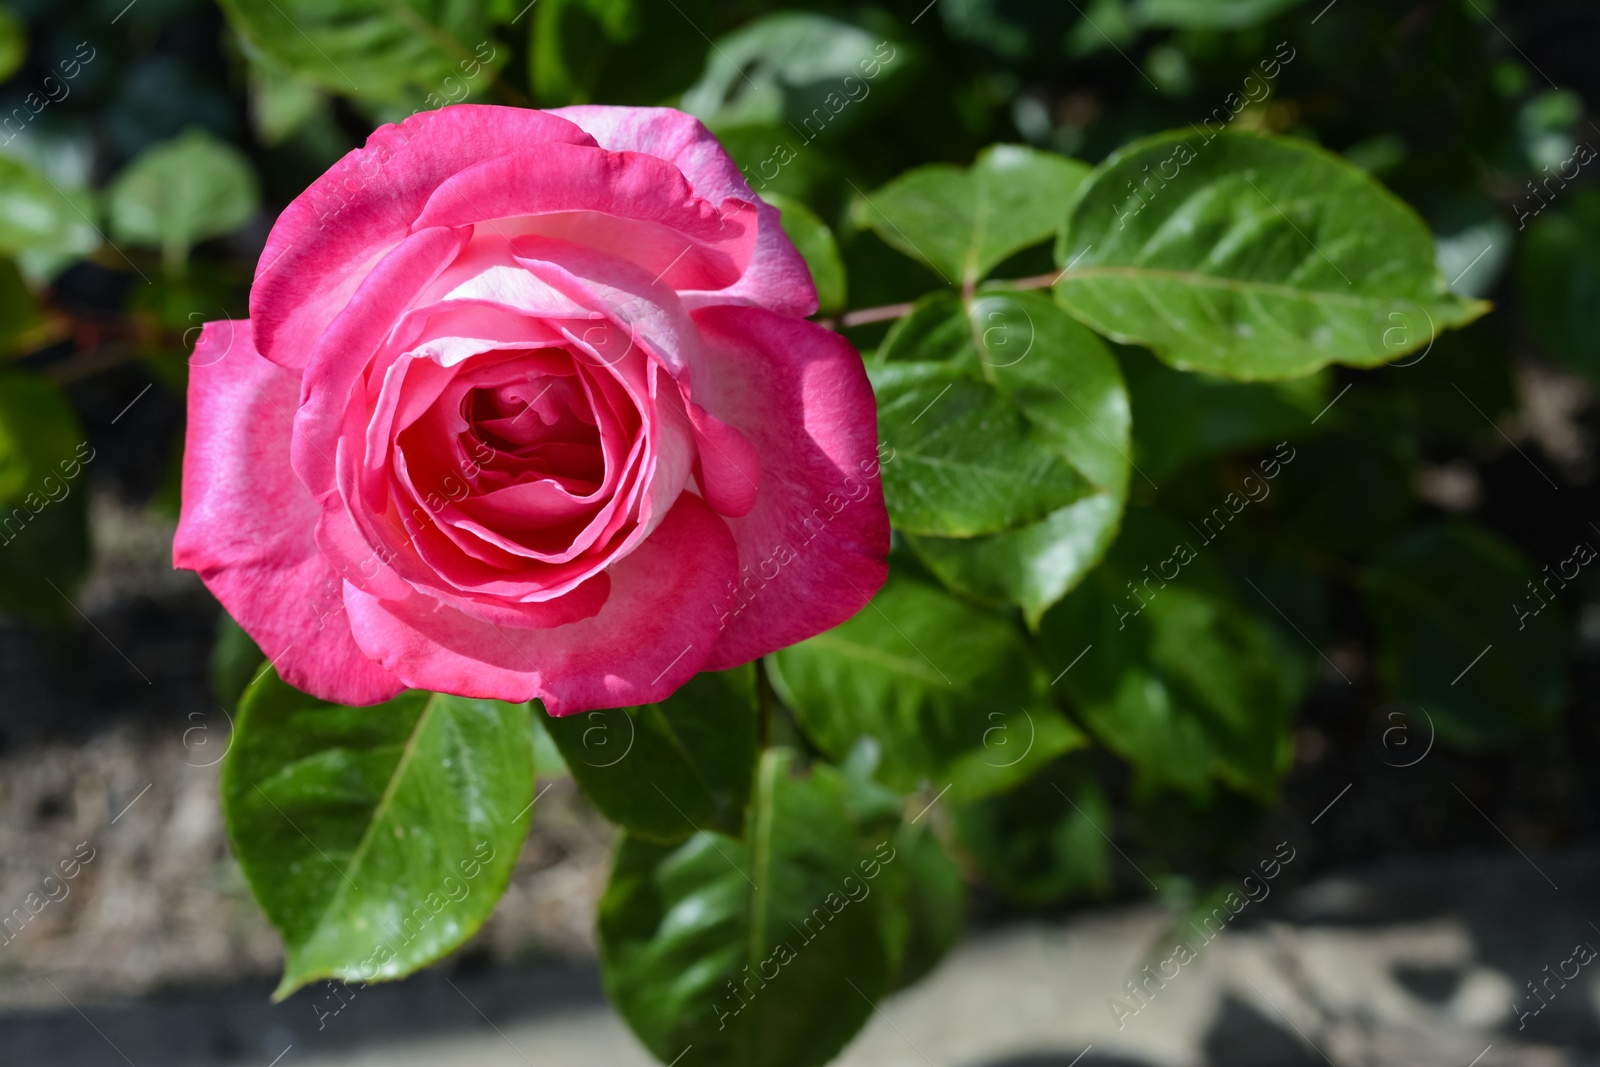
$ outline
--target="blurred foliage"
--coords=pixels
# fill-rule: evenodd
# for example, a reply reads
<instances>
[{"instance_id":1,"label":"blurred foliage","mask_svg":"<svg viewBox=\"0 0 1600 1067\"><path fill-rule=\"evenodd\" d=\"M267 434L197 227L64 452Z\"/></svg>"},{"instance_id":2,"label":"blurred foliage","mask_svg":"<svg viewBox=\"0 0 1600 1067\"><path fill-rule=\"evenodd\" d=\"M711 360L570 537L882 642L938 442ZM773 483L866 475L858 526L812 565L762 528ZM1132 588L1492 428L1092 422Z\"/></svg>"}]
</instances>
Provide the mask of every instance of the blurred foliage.
<instances>
[{"instance_id":1,"label":"blurred foliage","mask_svg":"<svg viewBox=\"0 0 1600 1067\"><path fill-rule=\"evenodd\" d=\"M1600 376L1600 206L1586 64L1515 43L1544 15L1523 4L1265 0L959 0L889 5L848 0L139 0L20 0L0 8L0 607L58 625L88 564L87 498L118 409L147 383L178 402L199 323L246 316L250 277L273 215L381 122L464 100L550 107L586 103L681 106L712 127L808 261L826 319L860 347L879 397L883 484L897 531L891 582L857 618L743 671L704 676L661 705L537 723L535 744L625 830L599 923L607 986L647 1046L668 1061L687 1044L718 1062L820 1064L850 1037L877 997L928 971L960 930L963 875L1031 908L1150 888L1110 857L1111 841L1180 897L1244 840L1281 795L1300 709L1327 686L1424 708L1442 744L1473 752L1529 742L1567 709L1569 654L1593 541L1571 515L1483 499L1508 463L1539 494L1548 464L1529 458L1527 382ZM361 974L343 924L377 915L379 899L281 875L304 841L283 837L246 783L281 774L274 796L348 846L392 818L374 801L386 788L477 833L472 790L512 813L532 799L528 767L496 764L444 785L397 759L406 729L442 754L458 730L520 752L524 712L406 693L383 716L310 705L269 674L246 634L223 622L212 667L218 696L230 704L251 680L227 779L230 824L246 873L292 949L287 986L316 974ZM893 853L865 896L780 968L790 991L763 999L747 973L780 955L778 921L801 923L881 846ZM411 900L442 856L395 847L370 876ZM172 507L179 459L166 441L148 448L157 506ZM455 935L415 941L382 974L414 970L460 941ZM606 763L625 736L660 771L654 782ZM121 377L111 410L84 403L96 376ZM341 765L362 785L335 805L322 790ZM491 893L450 914L464 938ZM1561 8L1592 36L1595 13Z\"/></svg>"}]
</instances>

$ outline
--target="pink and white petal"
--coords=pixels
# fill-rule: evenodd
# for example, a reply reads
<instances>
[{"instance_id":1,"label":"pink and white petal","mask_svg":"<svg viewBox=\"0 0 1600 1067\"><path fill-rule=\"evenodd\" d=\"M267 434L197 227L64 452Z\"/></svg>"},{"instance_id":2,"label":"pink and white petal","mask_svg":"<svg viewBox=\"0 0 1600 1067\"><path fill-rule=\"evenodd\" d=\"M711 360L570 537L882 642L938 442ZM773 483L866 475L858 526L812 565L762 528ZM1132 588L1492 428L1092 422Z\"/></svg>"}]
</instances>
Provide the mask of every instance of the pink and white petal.
<instances>
[{"instance_id":1,"label":"pink and white petal","mask_svg":"<svg viewBox=\"0 0 1600 1067\"><path fill-rule=\"evenodd\" d=\"M679 378L693 373L698 360L698 334L678 294L657 277L653 278L640 266L592 247L553 238L526 236L512 242L511 249L517 263L532 279L528 284L545 284L587 309L585 317L594 324L583 329L582 340L605 365L626 369L625 358L641 346Z\"/></svg>"},{"instance_id":2,"label":"pink and white petal","mask_svg":"<svg viewBox=\"0 0 1600 1067\"><path fill-rule=\"evenodd\" d=\"M553 716L594 709L637 705L662 700L700 670L717 637L721 589L736 573L736 549L725 522L696 496L684 493L670 515L639 549L610 568L611 596L594 618L549 630L513 629L481 621L417 595L400 602L380 600L349 586L344 593L358 642L365 651L415 687L473 697L517 702L538 697Z\"/></svg>"},{"instance_id":3,"label":"pink and white petal","mask_svg":"<svg viewBox=\"0 0 1600 1067\"><path fill-rule=\"evenodd\" d=\"M174 566L196 571L209 589L274 663L280 676L291 685L320 698L343 704L364 705L388 700L406 686L363 654L354 642L343 606L342 585L313 539L320 509L290 468L289 451L301 376L259 356L251 344L251 323L242 321L206 323L193 358L188 395L188 425L183 467L183 503L174 544Z\"/></svg>"},{"instance_id":4,"label":"pink and white petal","mask_svg":"<svg viewBox=\"0 0 1600 1067\"><path fill-rule=\"evenodd\" d=\"M469 239L470 231L434 228L411 235L374 267L344 308L321 335L304 372L293 449L294 470L319 499L333 489L336 476L335 457L351 391L397 323L401 321L414 299L449 263Z\"/></svg>"},{"instance_id":5,"label":"pink and white petal","mask_svg":"<svg viewBox=\"0 0 1600 1067\"><path fill-rule=\"evenodd\" d=\"M726 520L739 547L739 595L722 594L726 626L705 668L724 670L839 625L862 608L886 579L890 529L879 476L875 402L860 356L845 339L817 325L756 308L720 307L696 310L711 374L695 382L692 400L741 433L760 457L760 492L747 515Z\"/></svg>"},{"instance_id":6,"label":"pink and white petal","mask_svg":"<svg viewBox=\"0 0 1600 1067\"><path fill-rule=\"evenodd\" d=\"M819 304L808 266L781 228L778 210L758 199L725 149L697 118L673 109L582 105L557 109L549 112L574 122L608 151L640 151L675 163L701 197L716 203L732 197L756 203L758 211L758 235L753 258L743 277L731 287L707 291L686 291L681 294L689 307L723 304L743 304L769 308L782 314L805 317L815 313Z\"/></svg>"},{"instance_id":7,"label":"pink and white petal","mask_svg":"<svg viewBox=\"0 0 1600 1067\"><path fill-rule=\"evenodd\" d=\"M507 239L519 234L542 234L587 245L633 262L677 289L722 289L736 282L746 271L756 246L758 217L753 199L720 198L714 203L698 196L679 170L669 162L650 155L551 142L519 149L482 161L450 177L434 192L415 224L416 228L476 226Z\"/></svg>"},{"instance_id":8,"label":"pink and white petal","mask_svg":"<svg viewBox=\"0 0 1600 1067\"><path fill-rule=\"evenodd\" d=\"M305 366L320 335L349 300L373 264L407 236L431 195L446 179L483 160L538 143L593 144L592 138L572 123L546 111L486 105L462 104L413 115L400 124L379 127L362 148L351 151L296 199L278 217L261 256L249 302L259 350L267 359L293 369Z\"/></svg>"}]
</instances>

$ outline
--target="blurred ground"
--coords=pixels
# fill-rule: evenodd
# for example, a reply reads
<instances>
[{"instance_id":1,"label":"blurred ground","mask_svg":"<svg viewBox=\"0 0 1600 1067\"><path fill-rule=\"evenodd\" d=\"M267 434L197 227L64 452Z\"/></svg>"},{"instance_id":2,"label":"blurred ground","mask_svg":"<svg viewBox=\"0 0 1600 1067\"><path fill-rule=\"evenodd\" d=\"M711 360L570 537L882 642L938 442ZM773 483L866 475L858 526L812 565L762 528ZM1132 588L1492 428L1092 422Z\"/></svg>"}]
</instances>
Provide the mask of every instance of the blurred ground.
<instances>
[{"instance_id":1,"label":"blurred ground","mask_svg":"<svg viewBox=\"0 0 1600 1067\"><path fill-rule=\"evenodd\" d=\"M1425 1067L1575 1067L1600 1063L1600 969L1575 963L1574 946L1600 940L1589 914L1600 887L1600 850L1581 850L1530 862L1508 847L1503 852L1397 864L1313 882L1264 900L1259 917L1246 912L1165 984L1150 980L1145 1003L1119 1017L1108 1004L1138 1005L1123 986L1171 951L1173 915L1151 904L1091 910L1061 923L1010 923L973 934L925 984L889 999L840 1061L841 1067L1299 1067L1317 1064ZM58 1006L11 1013L0 1028L0 1062L71 1067L123 1063L188 1067L273 1063L277 1067L517 1067L630 1067L651 1062L602 1002L592 965L549 960L512 966L455 964L394 986L364 989L318 1028L317 992L304 991L280 1006L267 1004L270 980L171 992L148 999L69 1005L47 988ZM1526 983L1538 981L1546 1001L1527 994Z\"/></svg>"}]
</instances>

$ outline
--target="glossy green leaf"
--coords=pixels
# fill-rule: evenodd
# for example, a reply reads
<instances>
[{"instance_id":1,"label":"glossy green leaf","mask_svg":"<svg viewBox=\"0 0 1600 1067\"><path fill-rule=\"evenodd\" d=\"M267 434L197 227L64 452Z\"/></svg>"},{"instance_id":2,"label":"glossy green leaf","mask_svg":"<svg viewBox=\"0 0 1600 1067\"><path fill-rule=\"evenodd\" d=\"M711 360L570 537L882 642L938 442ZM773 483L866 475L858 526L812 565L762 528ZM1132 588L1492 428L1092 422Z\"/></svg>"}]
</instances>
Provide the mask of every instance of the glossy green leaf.
<instances>
[{"instance_id":1,"label":"glossy green leaf","mask_svg":"<svg viewBox=\"0 0 1600 1067\"><path fill-rule=\"evenodd\" d=\"M950 537L969 537L1027 526L1094 492L1094 487L1068 459L1047 443L1034 425L974 369L957 364L893 363L870 369L870 376L878 399L880 432L895 455L883 468L884 492L895 527L907 532Z\"/></svg>"},{"instance_id":2,"label":"glossy green leaf","mask_svg":"<svg viewBox=\"0 0 1600 1067\"><path fill-rule=\"evenodd\" d=\"M783 11L760 17L715 41L700 79L682 97L681 108L714 126L792 126L799 140L808 143L827 130L832 132L858 122L870 98L881 102L883 89L909 65L907 47L844 21L809 12Z\"/></svg>"},{"instance_id":3,"label":"glossy green leaf","mask_svg":"<svg viewBox=\"0 0 1600 1067\"><path fill-rule=\"evenodd\" d=\"M805 259L818 293L819 312L824 315L834 315L844 310L847 298L846 274L837 243L830 228L801 201L778 194L767 194L762 198L782 212L781 222L784 231Z\"/></svg>"},{"instance_id":4,"label":"glossy green leaf","mask_svg":"<svg viewBox=\"0 0 1600 1067\"><path fill-rule=\"evenodd\" d=\"M1098 493L1049 514L1045 519L1013 531L969 540L911 537L905 538L919 558L949 587L984 602L1014 604L1022 608L1028 625L1036 628L1044 613L1070 591L1095 566L1115 538L1124 505L1120 497Z\"/></svg>"},{"instance_id":5,"label":"glossy green leaf","mask_svg":"<svg viewBox=\"0 0 1600 1067\"><path fill-rule=\"evenodd\" d=\"M1530 323L1539 339L1556 354L1593 378L1600 378L1600 192L1576 190L1561 210L1543 214L1528 227L1521 254L1520 288Z\"/></svg>"},{"instance_id":6,"label":"glossy green leaf","mask_svg":"<svg viewBox=\"0 0 1600 1067\"><path fill-rule=\"evenodd\" d=\"M1303 0L1136 0L1135 17L1145 25L1160 27L1174 27L1190 29L1239 29L1259 23L1303 2Z\"/></svg>"},{"instance_id":7,"label":"glossy green leaf","mask_svg":"<svg viewBox=\"0 0 1600 1067\"><path fill-rule=\"evenodd\" d=\"M39 171L14 157L0 155L0 254L13 256L29 276L53 273L74 260L98 249L103 239L96 225L97 211L92 193L55 182Z\"/></svg>"},{"instance_id":8,"label":"glossy green leaf","mask_svg":"<svg viewBox=\"0 0 1600 1067\"><path fill-rule=\"evenodd\" d=\"M880 430L897 454L884 468L885 491L892 515L918 557L947 585L977 600L1021 606L1031 625L1099 560L1117 530L1128 488L1129 400L1116 364L1098 338L1040 295L995 289L983 290L966 308L951 294L938 294L926 300L889 335L879 352L879 361L966 369L969 381L980 380L1016 414L1000 409L1001 417L1030 431L1020 441L1007 443L978 426L955 425L953 433L940 423L948 397L935 400L909 423L887 382L880 390ZM1021 500L1037 515L1035 499L1047 489L1059 490L1054 510L993 536L953 538L920 535L929 523L908 517L943 505L946 519L972 521L975 504L993 505L995 515ZM1086 493L1076 483L1015 486L1019 465L1058 455L1085 481ZM981 454L994 470L976 471L956 465ZM1008 502L1001 495L1010 489L1018 495ZM996 447L1008 443L1014 459Z\"/></svg>"},{"instance_id":9,"label":"glossy green leaf","mask_svg":"<svg viewBox=\"0 0 1600 1067\"><path fill-rule=\"evenodd\" d=\"M1126 442L1126 402L1119 376L1098 340L1060 315L1036 294L993 291L982 293L965 312L951 293L929 296L886 343L869 371L878 400L880 434L894 453L883 469L884 494L895 526L908 534L964 538L1023 528L1095 493L1120 492L1125 476L1116 441Z\"/></svg>"},{"instance_id":10,"label":"glossy green leaf","mask_svg":"<svg viewBox=\"0 0 1600 1067\"><path fill-rule=\"evenodd\" d=\"M108 212L114 240L162 249L165 262L173 268L183 264L195 243L234 231L250 220L259 208L259 187L252 165L243 154L201 130L193 128L179 138L144 151L115 177L108 192Z\"/></svg>"},{"instance_id":11,"label":"glossy green leaf","mask_svg":"<svg viewBox=\"0 0 1600 1067\"><path fill-rule=\"evenodd\" d=\"M219 0L225 14L248 48L328 91L380 105L406 103L430 109L461 100L488 87L509 51L490 37L491 5L443 0L275 0L269 4L247 0Z\"/></svg>"},{"instance_id":12,"label":"glossy green leaf","mask_svg":"<svg viewBox=\"0 0 1600 1067\"><path fill-rule=\"evenodd\" d=\"M792 751L774 748L764 752L751 802L750 835L746 840L707 832L676 846L653 844L628 834L619 842L598 922L603 981L613 1002L646 1047L665 1064L692 1046L695 1061L706 1064L814 1067L832 1059L872 1013L872 1003L890 990L904 943L905 860L895 841L897 814L863 820L850 795L855 787L838 771L823 764L797 775Z\"/></svg>"},{"instance_id":13,"label":"glossy green leaf","mask_svg":"<svg viewBox=\"0 0 1600 1067\"><path fill-rule=\"evenodd\" d=\"M1149 486L1155 487L1188 465L1234 451L1302 436L1319 428L1313 422L1327 405L1329 374L1323 373L1283 382L1240 382L1208 374L1178 371L1157 360L1144 350L1124 347L1117 353L1129 392L1133 416L1133 463L1137 464L1134 480L1150 479Z\"/></svg>"},{"instance_id":14,"label":"glossy green leaf","mask_svg":"<svg viewBox=\"0 0 1600 1067\"><path fill-rule=\"evenodd\" d=\"M1081 320L1123 343L1146 345L1173 366L1245 379L1296 377L1332 363L1374 367L1423 347L1442 330L1463 325L1487 311L1487 304L1454 296L1437 270L1431 234L1412 210L1359 169L1307 142L1200 129L1163 133L1114 152L1082 185L1056 253L1066 272L1055 288L1058 301Z\"/></svg>"},{"instance_id":15,"label":"glossy green leaf","mask_svg":"<svg viewBox=\"0 0 1600 1067\"><path fill-rule=\"evenodd\" d=\"M771 660L772 684L795 714L806 736L832 759L843 760L864 737L874 742L879 755L878 777L893 788L908 791L924 781L937 789L950 785L952 798L976 797L1014 786L1056 755L1084 744L1084 736L1049 704L1049 681L1019 633L1007 621L926 584L893 576L867 608L839 627L776 653Z\"/></svg>"},{"instance_id":16,"label":"glossy green leaf","mask_svg":"<svg viewBox=\"0 0 1600 1067\"><path fill-rule=\"evenodd\" d=\"M1017 790L955 807L954 820L960 839L986 876L1004 894L1024 904L1038 906L1072 898L1100 898L1111 892L1111 847L1103 835L1112 833L1112 815L1107 799L1086 764L1076 757L1052 764Z\"/></svg>"},{"instance_id":17,"label":"glossy green leaf","mask_svg":"<svg viewBox=\"0 0 1600 1067\"><path fill-rule=\"evenodd\" d=\"M1253 590L1235 594L1203 532L1151 512L1135 512L1106 561L1042 620L1041 637L1049 665L1060 672L1057 683L1089 730L1151 782L1203 794L1215 780L1261 800L1270 800L1291 756L1290 716L1312 677L1306 653L1266 619L1278 619L1270 602Z\"/></svg>"},{"instance_id":18,"label":"glossy green leaf","mask_svg":"<svg viewBox=\"0 0 1600 1067\"><path fill-rule=\"evenodd\" d=\"M0 376L0 608L49 623L76 616L67 598L88 568L87 467L96 457L63 393L52 383L31 374L15 373Z\"/></svg>"},{"instance_id":19,"label":"glossy green leaf","mask_svg":"<svg viewBox=\"0 0 1600 1067\"><path fill-rule=\"evenodd\" d=\"M1566 639L1561 614L1574 609L1575 591L1570 582L1595 560L1600 537L1577 540L1567 556L1538 571L1519 551L1488 531L1461 521L1415 531L1382 555L1368 573L1365 594L1377 628L1379 677L1392 694L1421 708L1441 739L1463 748L1478 749L1509 743L1553 722L1564 704L1566 689Z\"/></svg>"},{"instance_id":20,"label":"glossy green leaf","mask_svg":"<svg viewBox=\"0 0 1600 1067\"><path fill-rule=\"evenodd\" d=\"M485 922L506 886L529 826L534 772L527 706L409 691L377 707L351 708L328 704L292 689L270 671L248 689L239 705L232 748L223 766L222 795L230 842L257 900L284 939L287 956L278 998L318 978L370 981L403 977L462 945Z\"/></svg>"},{"instance_id":21,"label":"glossy green leaf","mask_svg":"<svg viewBox=\"0 0 1600 1067\"><path fill-rule=\"evenodd\" d=\"M533 28L530 68L534 89L543 107L594 102L643 105L662 103L692 85L704 66L710 46L701 28L715 25L715 11L709 0L676 0L669 4L651 0L540 0L528 20Z\"/></svg>"},{"instance_id":22,"label":"glossy green leaf","mask_svg":"<svg viewBox=\"0 0 1600 1067\"><path fill-rule=\"evenodd\" d=\"M871 226L885 242L932 267L951 284L975 285L1011 254L1053 238L1060 229L1073 195L1091 171L1086 165L1066 157L1018 145L999 144L983 150L969 169L940 164L916 168L853 204L858 223Z\"/></svg>"},{"instance_id":23,"label":"glossy green leaf","mask_svg":"<svg viewBox=\"0 0 1600 1067\"><path fill-rule=\"evenodd\" d=\"M758 748L754 668L742 667L728 672L701 672L663 702L637 708L587 712L561 718L540 717L580 787L604 816L639 837L668 844L702 830L716 830L740 836Z\"/></svg>"}]
</instances>

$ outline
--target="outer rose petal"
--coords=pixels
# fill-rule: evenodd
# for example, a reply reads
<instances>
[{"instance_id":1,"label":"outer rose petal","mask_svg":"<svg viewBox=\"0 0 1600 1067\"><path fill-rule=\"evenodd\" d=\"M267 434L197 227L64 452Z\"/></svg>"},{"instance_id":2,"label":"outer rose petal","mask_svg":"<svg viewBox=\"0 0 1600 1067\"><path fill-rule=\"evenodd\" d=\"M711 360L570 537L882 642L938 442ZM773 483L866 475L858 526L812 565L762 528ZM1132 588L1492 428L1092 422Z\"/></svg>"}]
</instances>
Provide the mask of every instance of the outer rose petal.
<instances>
[{"instance_id":1,"label":"outer rose petal","mask_svg":"<svg viewBox=\"0 0 1600 1067\"><path fill-rule=\"evenodd\" d=\"M748 515L726 520L738 544L740 571L737 589L720 587L723 632L704 669L722 669L740 664L836 626L859 611L886 580L889 527L878 470L875 402L860 356L843 338L817 325L758 308L704 307L693 314L703 333L709 374L691 383L693 400L744 435L760 459L760 490Z\"/></svg>"},{"instance_id":2,"label":"outer rose petal","mask_svg":"<svg viewBox=\"0 0 1600 1067\"><path fill-rule=\"evenodd\" d=\"M683 175L669 162L641 153L614 153L590 146L548 144L525 148L512 146L506 153L478 163L449 178L434 191L414 227L487 225L491 233L503 232L493 221L531 219L532 231L604 249L631 259L674 288L720 289L736 282L746 270L756 245L758 216L755 204L732 198L715 205L696 195Z\"/></svg>"},{"instance_id":3,"label":"outer rose petal","mask_svg":"<svg viewBox=\"0 0 1600 1067\"><path fill-rule=\"evenodd\" d=\"M464 169L512 149L553 141L592 145L594 140L571 123L545 111L464 103L414 115L399 124L379 127L361 149L352 150L286 208L274 225L260 259L249 303L258 349L268 360L296 369L305 364L321 332L345 304L374 261L404 238L437 186Z\"/></svg>"},{"instance_id":4,"label":"outer rose petal","mask_svg":"<svg viewBox=\"0 0 1600 1067\"><path fill-rule=\"evenodd\" d=\"M685 492L660 526L633 553L611 566L612 595L597 616L560 628L533 630L491 625L417 595L402 601L383 601L347 584L343 595L361 648L413 687L474 697L516 701L540 698L553 716L593 709L639 705L664 699L701 669L716 640L720 609L713 597L735 572L735 548L726 524L700 498Z\"/></svg>"},{"instance_id":5,"label":"outer rose petal","mask_svg":"<svg viewBox=\"0 0 1600 1067\"><path fill-rule=\"evenodd\" d=\"M360 705L387 701L406 686L365 656L353 641L338 579L312 539L320 509L289 467L289 447L301 376L262 358L252 346L250 321L207 322L195 351L188 393L188 431L183 466L182 509L174 546L174 566L197 571L210 590L274 663L280 676L295 687L336 703Z\"/></svg>"},{"instance_id":6,"label":"outer rose petal","mask_svg":"<svg viewBox=\"0 0 1600 1067\"><path fill-rule=\"evenodd\" d=\"M781 228L778 211L757 198L725 149L697 118L673 109L582 105L549 111L577 124L607 150L643 152L672 162L684 173L699 196L717 204L729 196L758 204L759 228L755 254L743 278L731 287L711 291L682 293L685 303L691 307L719 304L748 304L803 318L818 310L817 294L807 265Z\"/></svg>"}]
</instances>

